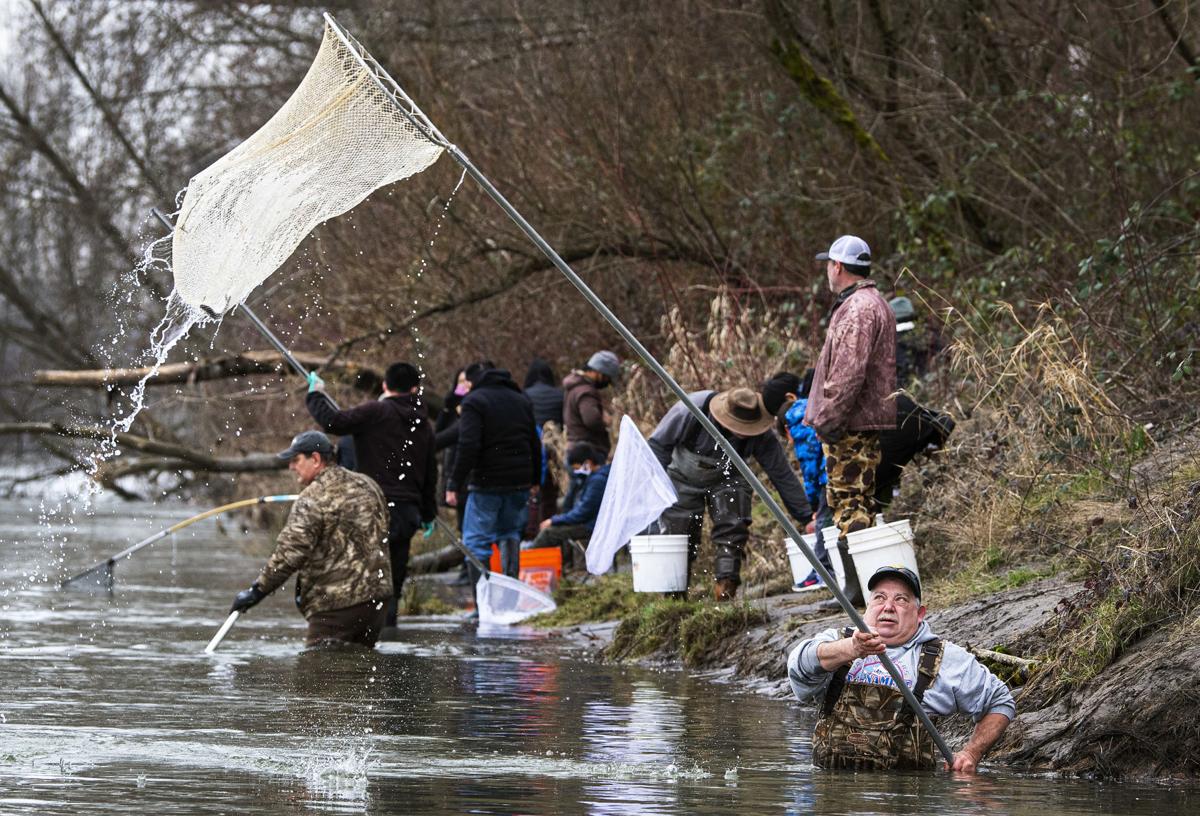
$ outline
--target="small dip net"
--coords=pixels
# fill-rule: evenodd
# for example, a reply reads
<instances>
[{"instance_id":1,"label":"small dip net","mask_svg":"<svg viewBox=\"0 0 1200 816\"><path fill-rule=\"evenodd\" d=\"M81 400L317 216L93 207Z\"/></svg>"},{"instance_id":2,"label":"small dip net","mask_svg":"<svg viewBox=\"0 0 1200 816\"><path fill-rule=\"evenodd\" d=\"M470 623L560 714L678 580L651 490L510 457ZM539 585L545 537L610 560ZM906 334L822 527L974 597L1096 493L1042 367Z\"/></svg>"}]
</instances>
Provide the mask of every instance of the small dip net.
<instances>
[{"instance_id":1,"label":"small dip net","mask_svg":"<svg viewBox=\"0 0 1200 816\"><path fill-rule=\"evenodd\" d=\"M518 580L492 571L488 576L481 577L476 586L476 599L480 624L512 625L536 614L551 612L557 608L553 598L540 590Z\"/></svg>"},{"instance_id":2,"label":"small dip net","mask_svg":"<svg viewBox=\"0 0 1200 816\"><path fill-rule=\"evenodd\" d=\"M177 295L186 304L216 317L238 304L290 257L313 227L354 207L378 188L421 172L436 160L444 148L424 137L376 82L362 58L374 63L366 52L354 50L327 24L320 50L300 86L274 116L243 143L193 178L189 183L172 238L172 264Z\"/></svg>"}]
</instances>

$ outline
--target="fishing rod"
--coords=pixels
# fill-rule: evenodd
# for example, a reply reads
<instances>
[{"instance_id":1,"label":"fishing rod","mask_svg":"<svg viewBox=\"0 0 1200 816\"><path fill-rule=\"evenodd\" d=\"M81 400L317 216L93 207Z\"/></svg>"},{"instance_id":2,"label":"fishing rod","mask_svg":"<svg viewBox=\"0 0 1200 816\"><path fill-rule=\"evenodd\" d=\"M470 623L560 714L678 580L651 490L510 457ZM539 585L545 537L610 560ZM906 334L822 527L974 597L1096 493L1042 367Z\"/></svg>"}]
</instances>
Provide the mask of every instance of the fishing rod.
<instances>
[{"instance_id":1,"label":"fishing rod","mask_svg":"<svg viewBox=\"0 0 1200 816\"><path fill-rule=\"evenodd\" d=\"M113 582L113 568L117 561L127 558L145 547L150 545L199 521L236 509L262 504L283 503L295 501L299 495L289 494L287 495L272 495L240 500L205 511L175 524L130 546L87 569L60 582L60 589L66 588L70 585L85 580L111 589Z\"/></svg>"},{"instance_id":2,"label":"fishing rod","mask_svg":"<svg viewBox=\"0 0 1200 816\"><path fill-rule=\"evenodd\" d=\"M759 497L787 535L794 541L837 600L857 629L863 632L871 631L862 616L803 539L800 533L762 482L702 409L690 400L687 393L641 342L462 151L446 138L416 103L367 50L326 11L323 16L327 24L380 91L391 100L398 113L431 142L443 148L483 189L525 235L604 318L679 400L721 449L729 461ZM923 726L930 734L948 763L953 763L953 754L889 656L883 652L877 657Z\"/></svg>"}]
</instances>

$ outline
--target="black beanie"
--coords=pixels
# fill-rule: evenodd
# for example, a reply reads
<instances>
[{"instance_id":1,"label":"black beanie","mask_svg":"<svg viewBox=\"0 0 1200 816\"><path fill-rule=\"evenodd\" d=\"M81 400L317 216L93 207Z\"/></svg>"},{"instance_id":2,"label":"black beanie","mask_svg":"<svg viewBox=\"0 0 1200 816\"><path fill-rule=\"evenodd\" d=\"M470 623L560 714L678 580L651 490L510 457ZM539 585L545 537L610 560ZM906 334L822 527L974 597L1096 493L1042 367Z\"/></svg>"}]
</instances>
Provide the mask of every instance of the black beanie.
<instances>
[{"instance_id":1,"label":"black beanie","mask_svg":"<svg viewBox=\"0 0 1200 816\"><path fill-rule=\"evenodd\" d=\"M799 393L801 386L801 379L793 373L781 372L773 376L762 385L761 394L765 408L773 416L777 416L784 404L786 395Z\"/></svg>"}]
</instances>

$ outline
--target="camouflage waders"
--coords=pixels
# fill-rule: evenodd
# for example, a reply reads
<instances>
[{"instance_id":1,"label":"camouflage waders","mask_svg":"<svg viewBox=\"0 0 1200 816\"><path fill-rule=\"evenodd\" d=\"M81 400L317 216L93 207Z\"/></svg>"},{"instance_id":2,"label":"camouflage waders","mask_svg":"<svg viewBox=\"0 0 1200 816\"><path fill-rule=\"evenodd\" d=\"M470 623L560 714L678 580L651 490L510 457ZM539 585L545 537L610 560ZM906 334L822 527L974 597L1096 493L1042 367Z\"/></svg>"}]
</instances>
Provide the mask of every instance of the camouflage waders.
<instances>
[{"instance_id":1,"label":"camouflage waders","mask_svg":"<svg viewBox=\"0 0 1200 816\"><path fill-rule=\"evenodd\" d=\"M838 442L823 442L827 475L827 501L832 512L832 521L839 529L838 545L845 574L845 592L852 602L860 606L864 603L854 563L848 552L847 534L873 527L875 480L880 457L879 431L847 432Z\"/></svg>"},{"instance_id":2,"label":"camouflage waders","mask_svg":"<svg viewBox=\"0 0 1200 816\"><path fill-rule=\"evenodd\" d=\"M921 724L898 690L889 686L845 682L850 666L840 667L831 679L813 735L813 765L828 769L873 770L930 770L936 768L939 752L931 735ZM939 638L923 643L918 665L918 679L912 691L919 702L938 674L943 652L943 643ZM846 629L847 637L852 635L853 629Z\"/></svg>"}]
</instances>

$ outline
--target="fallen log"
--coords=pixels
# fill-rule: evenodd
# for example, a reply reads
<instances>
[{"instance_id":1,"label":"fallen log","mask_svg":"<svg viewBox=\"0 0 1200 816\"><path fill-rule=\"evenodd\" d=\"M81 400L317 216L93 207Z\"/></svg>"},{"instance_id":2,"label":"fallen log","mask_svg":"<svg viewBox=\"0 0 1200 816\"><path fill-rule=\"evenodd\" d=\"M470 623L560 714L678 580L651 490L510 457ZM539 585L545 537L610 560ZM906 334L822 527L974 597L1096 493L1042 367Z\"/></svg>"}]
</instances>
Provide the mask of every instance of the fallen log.
<instances>
[{"instance_id":1,"label":"fallen log","mask_svg":"<svg viewBox=\"0 0 1200 816\"><path fill-rule=\"evenodd\" d=\"M461 564L463 560L462 552L454 545L449 545L437 550L411 557L408 566L408 574L424 574L441 572L455 568Z\"/></svg>"},{"instance_id":2,"label":"fallen log","mask_svg":"<svg viewBox=\"0 0 1200 816\"><path fill-rule=\"evenodd\" d=\"M296 375L276 350L251 350L243 353L204 358L191 362L170 363L160 366L157 373L147 381L149 385L189 383L252 375L271 374ZM150 367L84 370L39 370L34 373L33 382L38 385L62 387L103 387L136 385L154 370ZM294 356L305 367L325 373L343 374L351 378L367 367L352 361L335 361L327 366L328 355L312 352L295 352Z\"/></svg>"}]
</instances>

